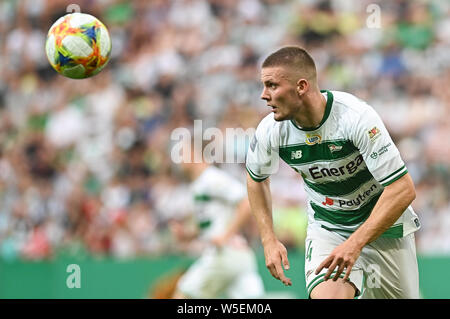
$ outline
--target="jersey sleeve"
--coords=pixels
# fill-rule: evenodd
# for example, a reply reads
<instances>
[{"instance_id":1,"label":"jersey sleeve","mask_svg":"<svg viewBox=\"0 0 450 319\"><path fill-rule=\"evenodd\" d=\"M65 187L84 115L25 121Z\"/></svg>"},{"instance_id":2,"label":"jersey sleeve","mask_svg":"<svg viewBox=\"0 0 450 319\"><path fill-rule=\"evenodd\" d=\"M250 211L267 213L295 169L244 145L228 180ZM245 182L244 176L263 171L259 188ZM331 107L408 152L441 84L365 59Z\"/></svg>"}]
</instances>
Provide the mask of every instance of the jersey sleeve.
<instances>
[{"instance_id":1,"label":"jersey sleeve","mask_svg":"<svg viewBox=\"0 0 450 319\"><path fill-rule=\"evenodd\" d=\"M277 143L276 132L274 129L273 118L271 122L271 114L263 119L258 126L249 146L246 158L246 169L252 179L257 182L261 182L277 171L279 166L279 159Z\"/></svg>"},{"instance_id":2,"label":"jersey sleeve","mask_svg":"<svg viewBox=\"0 0 450 319\"><path fill-rule=\"evenodd\" d=\"M354 130L351 134L354 145L358 148L369 170L376 180L384 186L388 186L407 173L407 169L403 161L397 148L391 138L381 119L372 107L365 103L365 111L361 115L357 123L350 129Z\"/></svg>"}]
</instances>

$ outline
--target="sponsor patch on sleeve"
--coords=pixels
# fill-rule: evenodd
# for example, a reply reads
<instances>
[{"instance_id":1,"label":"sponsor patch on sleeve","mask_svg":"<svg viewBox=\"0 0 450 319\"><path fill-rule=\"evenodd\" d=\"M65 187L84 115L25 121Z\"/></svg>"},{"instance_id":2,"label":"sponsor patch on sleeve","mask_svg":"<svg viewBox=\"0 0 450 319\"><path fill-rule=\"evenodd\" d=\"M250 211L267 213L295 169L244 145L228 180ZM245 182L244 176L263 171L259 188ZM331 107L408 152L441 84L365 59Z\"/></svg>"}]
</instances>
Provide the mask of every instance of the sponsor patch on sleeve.
<instances>
[{"instance_id":1,"label":"sponsor patch on sleeve","mask_svg":"<svg viewBox=\"0 0 450 319\"><path fill-rule=\"evenodd\" d=\"M373 128L368 131L368 133L369 137L372 142L378 138L381 134L380 130L375 126Z\"/></svg>"},{"instance_id":2,"label":"sponsor patch on sleeve","mask_svg":"<svg viewBox=\"0 0 450 319\"><path fill-rule=\"evenodd\" d=\"M381 147L378 151L379 152L374 152L369 156L373 159L375 159L380 156L387 152L388 152L389 148L392 144L389 142L388 144Z\"/></svg>"}]
</instances>

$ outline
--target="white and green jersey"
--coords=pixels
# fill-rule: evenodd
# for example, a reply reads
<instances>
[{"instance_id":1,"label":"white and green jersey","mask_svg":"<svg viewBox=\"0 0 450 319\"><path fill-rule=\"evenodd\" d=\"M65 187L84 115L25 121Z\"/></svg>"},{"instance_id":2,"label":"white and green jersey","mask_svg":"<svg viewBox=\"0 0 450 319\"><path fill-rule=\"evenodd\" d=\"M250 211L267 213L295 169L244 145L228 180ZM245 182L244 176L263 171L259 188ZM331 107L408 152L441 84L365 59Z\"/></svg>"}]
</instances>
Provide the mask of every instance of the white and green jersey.
<instances>
[{"instance_id":1,"label":"white and green jersey","mask_svg":"<svg viewBox=\"0 0 450 319\"><path fill-rule=\"evenodd\" d=\"M384 188L407 173L407 169L399 153L383 123L373 108L363 101L348 93L336 91L321 91L327 99L325 114L318 128L310 130L300 128L293 120L275 121L272 113L266 116L259 124L247 154L246 167L249 174L255 181L262 181L278 170L279 158L283 160L303 177L305 189L308 196L308 209L309 223L319 223L324 229L348 233L355 231L369 216ZM398 220L381 236L397 238L405 236L420 228L419 220L410 205Z\"/></svg>"},{"instance_id":2,"label":"white and green jersey","mask_svg":"<svg viewBox=\"0 0 450 319\"><path fill-rule=\"evenodd\" d=\"M201 230L200 239L208 240L224 232L228 226L234 215L238 203L246 196L247 192L245 186L229 174L213 166L209 166L191 185L191 189L194 201L194 211L197 222Z\"/></svg>"}]
</instances>

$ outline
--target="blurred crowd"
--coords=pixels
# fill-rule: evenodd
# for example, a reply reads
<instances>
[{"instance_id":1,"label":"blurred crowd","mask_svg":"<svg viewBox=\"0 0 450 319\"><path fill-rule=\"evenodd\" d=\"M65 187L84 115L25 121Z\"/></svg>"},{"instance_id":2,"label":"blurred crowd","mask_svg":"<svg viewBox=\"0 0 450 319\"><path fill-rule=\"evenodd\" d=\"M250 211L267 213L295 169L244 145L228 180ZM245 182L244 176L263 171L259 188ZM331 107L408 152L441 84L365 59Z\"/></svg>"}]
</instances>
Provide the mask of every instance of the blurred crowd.
<instances>
[{"instance_id":1,"label":"blurred crowd","mask_svg":"<svg viewBox=\"0 0 450 319\"><path fill-rule=\"evenodd\" d=\"M49 0L5 0L0 3L0 259L40 259L53 257L62 252L122 258L158 255L177 252L179 248L168 232L167 224L170 219L185 216L189 201L186 179L171 159L171 132L177 127L192 127L194 119L202 119L203 128L254 128L268 112L260 98L261 89L259 68L263 58L283 45L294 44L305 47L316 61L321 89L347 91L367 101L379 112L399 149L415 182L418 198L412 203L422 222L422 228L416 235L419 253L450 254L450 148L447 139L450 135L450 37L450 4L445 1L355 1L218 0L154 0L150 1L92 0L75 1ZM49 66L44 49L47 31L72 2L77 2L83 12L96 16L108 27L114 48L108 66L97 76L83 80L70 80L59 75ZM275 223L288 247L302 247L305 223L305 197L300 176L283 164L280 173L272 178ZM244 182L245 170L242 163L221 166ZM257 231L252 227L246 231L250 241L258 245ZM237 149L237 158L245 158L245 151Z\"/></svg>"}]
</instances>

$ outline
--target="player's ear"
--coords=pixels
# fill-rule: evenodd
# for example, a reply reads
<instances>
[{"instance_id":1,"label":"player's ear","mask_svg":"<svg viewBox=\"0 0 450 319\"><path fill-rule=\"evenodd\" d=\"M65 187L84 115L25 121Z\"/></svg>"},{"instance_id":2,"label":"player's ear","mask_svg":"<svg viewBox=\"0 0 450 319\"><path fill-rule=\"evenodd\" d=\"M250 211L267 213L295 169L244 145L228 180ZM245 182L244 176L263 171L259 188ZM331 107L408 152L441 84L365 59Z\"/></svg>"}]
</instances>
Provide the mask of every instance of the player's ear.
<instances>
[{"instance_id":1,"label":"player's ear","mask_svg":"<svg viewBox=\"0 0 450 319\"><path fill-rule=\"evenodd\" d=\"M297 88L296 86L297 93L300 97L301 96L308 90L309 86L309 82L305 79L299 79L297 82Z\"/></svg>"}]
</instances>

